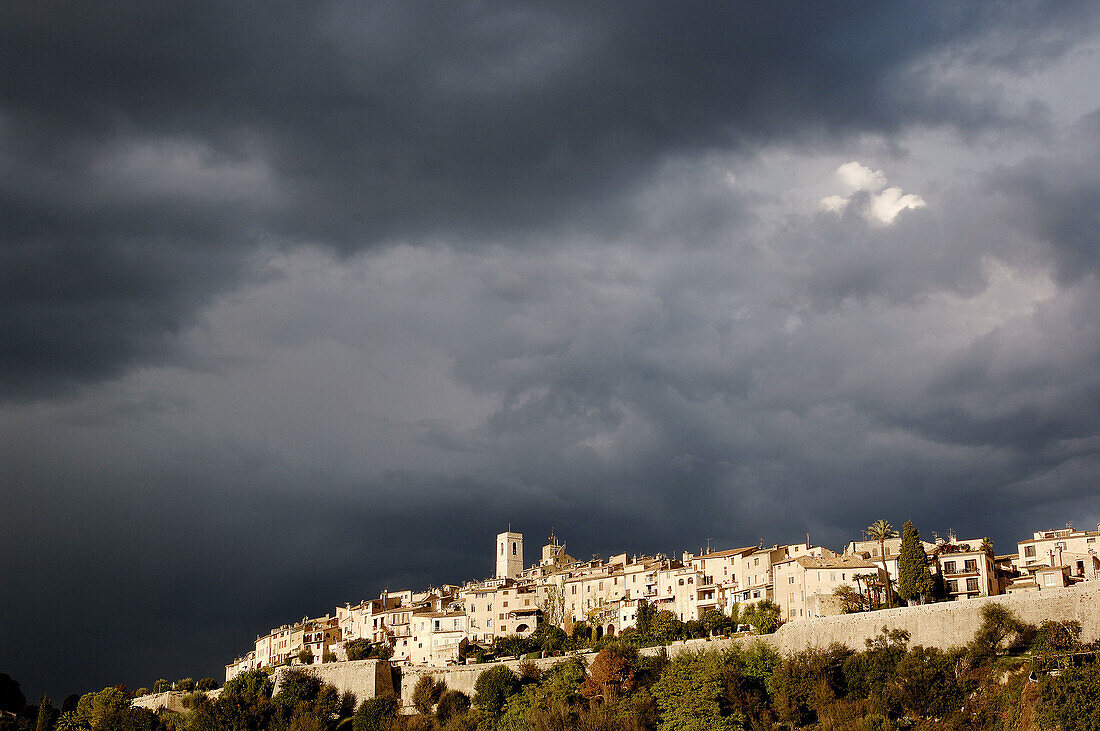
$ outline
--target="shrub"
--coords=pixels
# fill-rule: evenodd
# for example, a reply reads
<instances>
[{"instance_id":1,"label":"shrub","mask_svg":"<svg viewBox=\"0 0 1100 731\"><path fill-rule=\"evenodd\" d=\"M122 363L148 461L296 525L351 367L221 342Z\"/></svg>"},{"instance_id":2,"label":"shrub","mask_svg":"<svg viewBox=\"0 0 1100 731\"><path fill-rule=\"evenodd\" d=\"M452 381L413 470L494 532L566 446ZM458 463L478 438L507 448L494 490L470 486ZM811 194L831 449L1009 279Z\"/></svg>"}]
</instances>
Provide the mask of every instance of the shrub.
<instances>
[{"instance_id":1,"label":"shrub","mask_svg":"<svg viewBox=\"0 0 1100 731\"><path fill-rule=\"evenodd\" d=\"M975 665L979 665L997 656L1003 649L1012 650L1029 643L1035 632L1034 627L1019 620L1013 612L1003 605L996 603L991 603L983 606L981 610L982 623L967 647L968 656Z\"/></svg>"},{"instance_id":2,"label":"shrub","mask_svg":"<svg viewBox=\"0 0 1100 731\"><path fill-rule=\"evenodd\" d=\"M430 713L433 707L439 700L446 688L444 681L436 681L432 675L427 674L421 676L414 687L412 695L412 703L419 713L426 715Z\"/></svg>"},{"instance_id":3,"label":"shrub","mask_svg":"<svg viewBox=\"0 0 1100 731\"><path fill-rule=\"evenodd\" d=\"M779 663L769 680L774 696L774 707L781 721L797 725L802 725L816 720L820 710L846 694L846 683L842 665L852 653L842 646L835 644L826 649L810 649L790 656Z\"/></svg>"},{"instance_id":4,"label":"shrub","mask_svg":"<svg viewBox=\"0 0 1100 731\"><path fill-rule=\"evenodd\" d=\"M196 686L195 681L189 677L187 678L183 678L177 681L174 686L175 690L183 692L190 692L194 690Z\"/></svg>"},{"instance_id":5,"label":"shrub","mask_svg":"<svg viewBox=\"0 0 1100 731\"><path fill-rule=\"evenodd\" d=\"M508 697L517 691L519 686L518 680L511 669L503 665L499 665L482 672L475 682L475 695L472 703L479 708L491 714L496 715L500 713Z\"/></svg>"},{"instance_id":6,"label":"shrub","mask_svg":"<svg viewBox=\"0 0 1100 731\"><path fill-rule=\"evenodd\" d=\"M918 646L908 651L898 662L887 686L891 702L910 716L944 717L962 705L963 696L956 682L952 657L940 650Z\"/></svg>"},{"instance_id":7,"label":"shrub","mask_svg":"<svg viewBox=\"0 0 1100 731\"><path fill-rule=\"evenodd\" d=\"M781 618L781 610L775 603L767 599L750 604L742 613L741 621L752 626L754 633L759 634L769 634L776 631L782 623Z\"/></svg>"},{"instance_id":8,"label":"shrub","mask_svg":"<svg viewBox=\"0 0 1100 731\"><path fill-rule=\"evenodd\" d=\"M385 731L390 721L398 715L398 704L396 698L390 694L365 700L360 706L355 715L353 723L354 731Z\"/></svg>"},{"instance_id":9,"label":"shrub","mask_svg":"<svg viewBox=\"0 0 1100 731\"><path fill-rule=\"evenodd\" d=\"M1100 662L1094 659L1091 663L1078 667L1070 667L1062 670L1059 676L1044 676L1039 684L1040 706L1039 715L1044 728L1053 728L1068 731L1080 729L1100 729Z\"/></svg>"},{"instance_id":10,"label":"shrub","mask_svg":"<svg viewBox=\"0 0 1100 731\"><path fill-rule=\"evenodd\" d=\"M470 699L466 694L456 690L447 690L440 697L436 706L436 717L440 724L447 725L452 718L464 715L470 708L471 704Z\"/></svg>"},{"instance_id":11,"label":"shrub","mask_svg":"<svg viewBox=\"0 0 1100 731\"><path fill-rule=\"evenodd\" d=\"M542 678L542 674L537 665L532 659L527 659L518 666L517 671L521 684L538 683Z\"/></svg>"},{"instance_id":12,"label":"shrub","mask_svg":"<svg viewBox=\"0 0 1100 731\"><path fill-rule=\"evenodd\" d=\"M357 639L348 642L345 647L347 659L350 661L365 659L370 656L372 649L372 643L366 639Z\"/></svg>"},{"instance_id":13,"label":"shrub","mask_svg":"<svg viewBox=\"0 0 1100 731\"><path fill-rule=\"evenodd\" d=\"M739 729L743 727L743 718L738 714L731 716L723 713L724 697L722 678L723 660L716 653L704 653L694 654L685 652L678 655L671 661L659 679L650 689L662 716L659 729L712 729L716 731Z\"/></svg>"}]
</instances>

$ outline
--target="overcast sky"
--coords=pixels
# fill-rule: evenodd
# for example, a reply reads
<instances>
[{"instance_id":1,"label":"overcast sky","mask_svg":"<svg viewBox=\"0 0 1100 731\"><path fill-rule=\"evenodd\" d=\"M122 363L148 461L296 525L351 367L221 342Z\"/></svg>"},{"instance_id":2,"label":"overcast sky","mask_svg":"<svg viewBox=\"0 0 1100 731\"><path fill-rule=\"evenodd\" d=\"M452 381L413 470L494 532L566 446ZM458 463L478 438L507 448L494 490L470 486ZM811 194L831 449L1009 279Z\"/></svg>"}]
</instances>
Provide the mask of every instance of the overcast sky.
<instances>
[{"instance_id":1,"label":"overcast sky","mask_svg":"<svg viewBox=\"0 0 1100 731\"><path fill-rule=\"evenodd\" d=\"M41 1L0 6L0 627L0 666L34 696L214 675L270 627L391 590L488 576L494 535L509 526L524 533L529 562L552 527L577 557L803 541L839 548L877 518L961 537L991 536L1002 553L1035 530L1100 520L1100 10L1095 3L412 3L69 3Z\"/></svg>"}]
</instances>

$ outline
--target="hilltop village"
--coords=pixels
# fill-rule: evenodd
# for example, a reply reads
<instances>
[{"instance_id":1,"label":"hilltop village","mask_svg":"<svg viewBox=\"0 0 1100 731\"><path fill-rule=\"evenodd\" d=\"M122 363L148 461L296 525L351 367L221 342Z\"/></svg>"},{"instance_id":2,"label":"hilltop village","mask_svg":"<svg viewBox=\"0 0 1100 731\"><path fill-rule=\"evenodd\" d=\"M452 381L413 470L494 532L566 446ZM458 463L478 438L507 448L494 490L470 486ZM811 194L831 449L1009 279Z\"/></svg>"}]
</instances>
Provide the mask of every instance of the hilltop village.
<instances>
[{"instance_id":1,"label":"hilltop village","mask_svg":"<svg viewBox=\"0 0 1100 731\"><path fill-rule=\"evenodd\" d=\"M781 622L852 612L852 602L873 609L898 583L902 539L891 533L851 541L841 553L804 543L682 553L680 558L618 554L606 559L578 560L551 534L536 564L525 568L522 534L510 531L498 534L495 547L496 569L494 578L415 591L385 591L377 598L335 608L333 614L284 625L256 638L254 648L225 666L227 680L248 669L347 659L347 645L360 639L389 646L394 665L443 666L464 661L473 647L486 646L504 635L530 635L542 621L571 632L580 622L597 637L620 633L634 626L641 602L672 612L682 622L698 621L711 609L729 615L734 608L768 600L777 606ZM988 539L960 540L954 535L921 542L944 600L954 601L993 595L1040 591L1100 579L1099 524L1096 531L1076 530L1068 523L1066 528L1035 532L1031 538L1019 541L1016 554L995 555Z\"/></svg>"}]
</instances>

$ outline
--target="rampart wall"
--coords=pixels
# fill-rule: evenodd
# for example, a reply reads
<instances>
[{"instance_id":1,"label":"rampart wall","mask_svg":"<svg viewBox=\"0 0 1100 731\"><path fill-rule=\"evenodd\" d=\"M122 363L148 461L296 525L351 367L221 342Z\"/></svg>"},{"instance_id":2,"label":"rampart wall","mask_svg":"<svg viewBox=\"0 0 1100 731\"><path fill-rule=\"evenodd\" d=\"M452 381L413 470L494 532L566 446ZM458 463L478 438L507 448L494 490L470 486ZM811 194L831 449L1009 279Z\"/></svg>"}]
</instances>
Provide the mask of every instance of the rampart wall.
<instances>
[{"instance_id":1,"label":"rampart wall","mask_svg":"<svg viewBox=\"0 0 1100 731\"><path fill-rule=\"evenodd\" d=\"M714 640L695 640L674 643L665 648L671 655L704 649L719 650L762 640L782 654L790 654L811 647L823 647L835 642L859 651L865 647L865 641L878 635L883 627L906 630L910 633L910 644L944 649L968 643L981 622L980 609L991 602L1001 604L1012 610L1023 621L1038 624L1045 620L1075 620L1081 623L1083 641L1100 640L1100 581L1076 586L1009 596L999 596L838 616L806 619L788 623L772 635ZM491 665L401 668L399 686L395 688L387 663L375 660L319 664L301 668L334 685L341 691L352 690L360 700L398 691L403 706L410 706L412 691L421 676L427 674L444 681L448 689L460 690L472 697L477 676ZM537 666L545 670L560 662L561 657L535 660ZM660 652L662 648L646 648L641 651L647 655ZM514 659L503 663L515 669L521 662ZM280 668L276 675L276 689L284 669ZM587 653L580 656L590 663L593 655Z\"/></svg>"}]
</instances>

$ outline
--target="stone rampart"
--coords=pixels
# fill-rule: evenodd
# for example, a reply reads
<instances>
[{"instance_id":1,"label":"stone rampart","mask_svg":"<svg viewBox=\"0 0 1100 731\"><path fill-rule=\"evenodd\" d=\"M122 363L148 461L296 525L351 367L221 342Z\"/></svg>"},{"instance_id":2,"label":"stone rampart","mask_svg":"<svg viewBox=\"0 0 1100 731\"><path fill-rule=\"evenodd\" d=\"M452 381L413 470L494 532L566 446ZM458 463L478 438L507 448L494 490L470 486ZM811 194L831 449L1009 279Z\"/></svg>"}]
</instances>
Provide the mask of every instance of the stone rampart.
<instances>
[{"instance_id":1,"label":"stone rampart","mask_svg":"<svg viewBox=\"0 0 1100 731\"><path fill-rule=\"evenodd\" d=\"M165 710L175 712L183 712L187 710L182 699L192 694L188 692L176 691L167 691L159 693L143 695L132 700L132 706L143 708L152 711ZM210 691L201 691L211 700L216 700L222 689L217 689Z\"/></svg>"},{"instance_id":2,"label":"stone rampart","mask_svg":"<svg viewBox=\"0 0 1100 731\"><path fill-rule=\"evenodd\" d=\"M829 617L805 619L785 624L773 635L740 637L718 640L692 640L674 643L664 648L672 657L684 651L715 650L762 641L782 654L789 654L813 647L823 647L836 642L856 650L864 649L866 640L876 637L883 627L910 631L910 644L943 649L968 643L981 623L981 608L988 603L999 603L1010 609L1023 621L1038 624L1045 620L1076 620L1082 624L1082 640L1100 639L1100 581L1077 586L1009 596L1000 596ZM299 667L344 691L351 690L360 700L398 691L403 706L411 706L412 691L421 676L429 674L446 683L447 688L462 691L472 697L477 676L493 664L438 667L404 667L400 669L399 687L395 688L388 664L377 659ZM563 659L558 657L533 661L545 671ZM640 651L648 655L660 652L662 648L646 648ZM515 670L522 661L512 660L503 663ZM590 664L593 654L587 653L579 655ZM276 672L276 689L284 669Z\"/></svg>"},{"instance_id":3,"label":"stone rampart","mask_svg":"<svg viewBox=\"0 0 1100 731\"><path fill-rule=\"evenodd\" d=\"M910 644L943 649L968 643L981 623L981 607L991 603L1001 604L1013 611L1021 620L1037 625L1047 619L1079 621L1082 626L1082 640L1089 641L1100 638L1100 582L1091 582L1072 587L1060 588L1022 594L989 597L829 617L807 619L788 623L767 638L770 644L782 654L788 654L813 646L821 647L836 642L857 650L865 648L865 640L877 636L883 627L906 630L910 633Z\"/></svg>"},{"instance_id":4,"label":"stone rampart","mask_svg":"<svg viewBox=\"0 0 1100 731\"><path fill-rule=\"evenodd\" d=\"M350 691L356 695L358 702L380 695L395 694L392 669L388 661L370 659L364 660L337 662L306 666L280 667L275 671L273 694L278 692L284 675L290 669L308 672L322 681L333 685L341 692Z\"/></svg>"}]
</instances>

